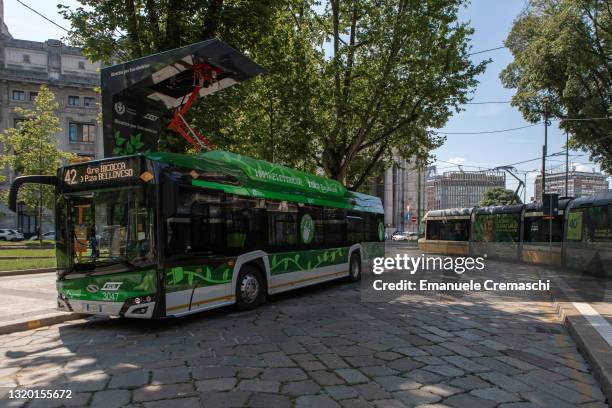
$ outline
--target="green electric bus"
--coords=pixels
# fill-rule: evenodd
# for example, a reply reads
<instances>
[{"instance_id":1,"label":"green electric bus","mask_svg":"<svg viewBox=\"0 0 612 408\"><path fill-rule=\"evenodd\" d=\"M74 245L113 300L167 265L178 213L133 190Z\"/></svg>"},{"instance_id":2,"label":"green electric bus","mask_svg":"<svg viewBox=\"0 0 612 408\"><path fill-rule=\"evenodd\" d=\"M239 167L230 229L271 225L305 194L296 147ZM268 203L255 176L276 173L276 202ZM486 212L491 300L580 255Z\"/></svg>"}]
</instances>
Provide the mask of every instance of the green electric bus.
<instances>
[{"instance_id":1,"label":"green electric bus","mask_svg":"<svg viewBox=\"0 0 612 408\"><path fill-rule=\"evenodd\" d=\"M158 152L111 158L64 166L58 170L57 176L25 176L16 179L11 188L10 205L15 208L19 186L25 183L43 183L55 186L55 206L58 304L59 310L136 318L158 318L184 315L232 304L243 309L253 308L265 301L267 295L339 278L355 281L360 279L362 262L380 248L384 237L383 209L379 198L349 191L336 181L228 152L213 150L205 153L190 155Z\"/></svg>"}]
</instances>

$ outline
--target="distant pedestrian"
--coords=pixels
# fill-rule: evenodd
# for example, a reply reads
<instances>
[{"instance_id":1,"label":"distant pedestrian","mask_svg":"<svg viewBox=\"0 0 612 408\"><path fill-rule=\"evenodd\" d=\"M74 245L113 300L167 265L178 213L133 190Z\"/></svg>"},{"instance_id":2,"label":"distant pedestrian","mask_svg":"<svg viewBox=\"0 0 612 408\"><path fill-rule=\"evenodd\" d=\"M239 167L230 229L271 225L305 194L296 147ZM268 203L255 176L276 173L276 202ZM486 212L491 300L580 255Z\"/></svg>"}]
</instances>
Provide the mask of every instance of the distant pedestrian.
<instances>
[{"instance_id":1,"label":"distant pedestrian","mask_svg":"<svg viewBox=\"0 0 612 408\"><path fill-rule=\"evenodd\" d=\"M91 230L89 239L89 243L91 251L91 258L94 260L99 257L98 241L96 235L95 227L92 227Z\"/></svg>"}]
</instances>

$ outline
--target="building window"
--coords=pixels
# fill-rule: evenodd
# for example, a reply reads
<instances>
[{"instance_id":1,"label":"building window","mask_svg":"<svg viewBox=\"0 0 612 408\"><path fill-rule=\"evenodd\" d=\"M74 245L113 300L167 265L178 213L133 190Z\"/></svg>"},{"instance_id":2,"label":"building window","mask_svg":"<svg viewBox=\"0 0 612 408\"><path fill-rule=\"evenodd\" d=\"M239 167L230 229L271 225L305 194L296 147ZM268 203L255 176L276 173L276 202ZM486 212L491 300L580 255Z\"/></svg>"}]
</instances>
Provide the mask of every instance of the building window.
<instances>
[{"instance_id":1,"label":"building window","mask_svg":"<svg viewBox=\"0 0 612 408\"><path fill-rule=\"evenodd\" d=\"M87 107L94 107L96 103L96 99L93 97L84 97L84 106Z\"/></svg>"},{"instance_id":2,"label":"building window","mask_svg":"<svg viewBox=\"0 0 612 408\"><path fill-rule=\"evenodd\" d=\"M27 63L27 64L31 63L30 56L29 54L23 54L23 63Z\"/></svg>"},{"instance_id":3,"label":"building window","mask_svg":"<svg viewBox=\"0 0 612 408\"><path fill-rule=\"evenodd\" d=\"M35 101L36 97L38 96L38 92L34 91L30 91L32 92L29 92L29 100L31 101Z\"/></svg>"},{"instance_id":4,"label":"building window","mask_svg":"<svg viewBox=\"0 0 612 408\"><path fill-rule=\"evenodd\" d=\"M12 93L12 99L18 101L25 101L26 97L26 95L25 91L17 90L13 90Z\"/></svg>"},{"instance_id":5,"label":"building window","mask_svg":"<svg viewBox=\"0 0 612 408\"><path fill-rule=\"evenodd\" d=\"M18 128L18 126L25 120L22 118L14 118L13 122L13 126L14 128Z\"/></svg>"},{"instance_id":6,"label":"building window","mask_svg":"<svg viewBox=\"0 0 612 408\"><path fill-rule=\"evenodd\" d=\"M85 62L83 61L78 61L78 69L83 70L85 70Z\"/></svg>"},{"instance_id":7,"label":"building window","mask_svg":"<svg viewBox=\"0 0 612 408\"><path fill-rule=\"evenodd\" d=\"M80 106L80 98L79 96L69 95L68 98L68 105L71 106Z\"/></svg>"},{"instance_id":8,"label":"building window","mask_svg":"<svg viewBox=\"0 0 612 408\"><path fill-rule=\"evenodd\" d=\"M91 124L77 123L69 123L69 141L72 143L80 142L87 143L95 143L95 125Z\"/></svg>"}]
</instances>

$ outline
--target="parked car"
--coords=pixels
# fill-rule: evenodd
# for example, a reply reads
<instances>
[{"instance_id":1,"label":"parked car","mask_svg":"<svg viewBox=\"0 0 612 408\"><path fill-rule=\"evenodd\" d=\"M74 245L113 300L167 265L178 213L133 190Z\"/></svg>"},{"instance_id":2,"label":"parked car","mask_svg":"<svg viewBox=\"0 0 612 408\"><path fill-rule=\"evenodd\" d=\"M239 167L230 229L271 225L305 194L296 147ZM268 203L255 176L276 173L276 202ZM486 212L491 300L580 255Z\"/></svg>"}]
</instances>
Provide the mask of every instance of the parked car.
<instances>
[{"instance_id":1,"label":"parked car","mask_svg":"<svg viewBox=\"0 0 612 408\"><path fill-rule=\"evenodd\" d=\"M24 240L24 236L23 233L19 232L18 230L12 229L0 229L0 240L11 241L19 241Z\"/></svg>"},{"instance_id":2,"label":"parked car","mask_svg":"<svg viewBox=\"0 0 612 408\"><path fill-rule=\"evenodd\" d=\"M414 232L397 232L392 235L392 240L397 241L417 241L418 239L418 233Z\"/></svg>"},{"instance_id":3,"label":"parked car","mask_svg":"<svg viewBox=\"0 0 612 408\"><path fill-rule=\"evenodd\" d=\"M55 239L55 231L48 231L42 235L43 240L50 240L54 241ZM37 234L33 236L28 240L35 241L39 239Z\"/></svg>"},{"instance_id":4,"label":"parked car","mask_svg":"<svg viewBox=\"0 0 612 408\"><path fill-rule=\"evenodd\" d=\"M393 234L391 238L395 241L407 240L408 232L398 231L394 233Z\"/></svg>"}]
</instances>

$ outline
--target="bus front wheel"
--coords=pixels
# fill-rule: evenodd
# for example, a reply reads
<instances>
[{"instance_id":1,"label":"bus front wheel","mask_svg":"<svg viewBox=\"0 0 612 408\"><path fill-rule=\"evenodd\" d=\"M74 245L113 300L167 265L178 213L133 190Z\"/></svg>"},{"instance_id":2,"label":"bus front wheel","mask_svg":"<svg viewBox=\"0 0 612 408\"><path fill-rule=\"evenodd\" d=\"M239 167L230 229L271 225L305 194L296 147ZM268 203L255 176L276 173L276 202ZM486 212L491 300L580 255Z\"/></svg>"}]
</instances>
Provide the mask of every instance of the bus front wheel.
<instances>
[{"instance_id":1,"label":"bus front wheel","mask_svg":"<svg viewBox=\"0 0 612 408\"><path fill-rule=\"evenodd\" d=\"M255 267L250 265L246 265L241 268L237 281L236 294L236 308L243 310L249 310L255 308L264 302L265 298L265 282L260 271Z\"/></svg>"},{"instance_id":2,"label":"bus front wheel","mask_svg":"<svg viewBox=\"0 0 612 408\"><path fill-rule=\"evenodd\" d=\"M351 255L349 265L349 273L348 280L351 282L356 282L361 280L361 261L359 252L353 252Z\"/></svg>"}]
</instances>

